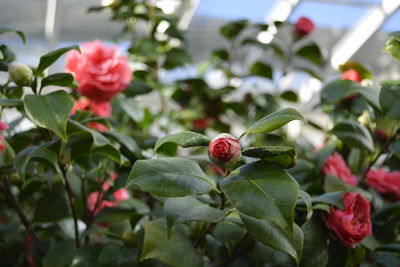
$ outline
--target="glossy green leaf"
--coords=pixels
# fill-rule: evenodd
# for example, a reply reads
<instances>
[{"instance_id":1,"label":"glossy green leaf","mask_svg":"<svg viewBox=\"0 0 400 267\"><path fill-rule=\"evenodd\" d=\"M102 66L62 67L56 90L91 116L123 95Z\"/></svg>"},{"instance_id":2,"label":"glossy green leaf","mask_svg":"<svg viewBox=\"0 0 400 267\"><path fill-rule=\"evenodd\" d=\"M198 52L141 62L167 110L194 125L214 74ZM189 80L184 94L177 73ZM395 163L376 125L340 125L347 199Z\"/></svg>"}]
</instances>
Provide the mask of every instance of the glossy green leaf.
<instances>
[{"instance_id":1,"label":"glossy green leaf","mask_svg":"<svg viewBox=\"0 0 400 267\"><path fill-rule=\"evenodd\" d=\"M335 176L331 175L327 175L324 179L324 191L327 193L339 191L346 192L356 192L362 194L367 200L371 200L372 199L372 195L368 192L356 186L351 186L346 183L339 178Z\"/></svg>"},{"instance_id":2,"label":"glossy green leaf","mask_svg":"<svg viewBox=\"0 0 400 267\"><path fill-rule=\"evenodd\" d=\"M391 243L387 244L381 245L376 248L376 251L389 251L397 253L400 253L400 244L398 243Z\"/></svg>"},{"instance_id":3,"label":"glossy green leaf","mask_svg":"<svg viewBox=\"0 0 400 267\"><path fill-rule=\"evenodd\" d=\"M184 131L182 132L181 132L162 137L158 139L154 147L154 154L163 144L168 143L174 143L185 148L189 147L198 146L208 146L209 142L210 142L210 138L202 134L194 132L188 131Z\"/></svg>"},{"instance_id":4,"label":"glossy green leaf","mask_svg":"<svg viewBox=\"0 0 400 267\"><path fill-rule=\"evenodd\" d=\"M244 20L239 20L230 22L222 26L220 30L220 34L229 40L231 40L237 37L244 29L249 23L248 21L243 19Z\"/></svg>"},{"instance_id":5,"label":"glossy green leaf","mask_svg":"<svg viewBox=\"0 0 400 267\"><path fill-rule=\"evenodd\" d=\"M133 80L123 92L126 96L131 97L138 95L145 94L146 94L152 91L152 87L145 82L138 80Z\"/></svg>"},{"instance_id":6,"label":"glossy green leaf","mask_svg":"<svg viewBox=\"0 0 400 267\"><path fill-rule=\"evenodd\" d=\"M17 154L14 162L14 166L20 175L23 180L25 179L26 168L28 163L32 160L39 161L48 165L52 167L55 172L61 173L58 164L58 157L56 153L48 148L50 146L55 142L50 142L40 145L34 146L30 146L21 151Z\"/></svg>"},{"instance_id":7,"label":"glossy green leaf","mask_svg":"<svg viewBox=\"0 0 400 267\"><path fill-rule=\"evenodd\" d=\"M74 87L73 85L74 79L71 73L56 73L48 76L41 80L41 87L44 88L44 87L52 85L55 86Z\"/></svg>"},{"instance_id":8,"label":"glossy green leaf","mask_svg":"<svg viewBox=\"0 0 400 267\"><path fill-rule=\"evenodd\" d=\"M104 135L109 136L110 136L127 149L131 152L137 157L142 157L140 148L136 142L132 137L118 133L110 131L109 132L105 132Z\"/></svg>"},{"instance_id":9,"label":"glossy green leaf","mask_svg":"<svg viewBox=\"0 0 400 267\"><path fill-rule=\"evenodd\" d=\"M246 38L248 39L244 39L241 43L241 45L252 45L260 48L266 51L271 50L275 53L274 54L283 59L284 57L284 52L278 45L270 43L268 44L266 44L257 40L258 39Z\"/></svg>"},{"instance_id":10,"label":"glossy green leaf","mask_svg":"<svg viewBox=\"0 0 400 267\"><path fill-rule=\"evenodd\" d=\"M74 258L70 267L92 267L97 265L100 252L101 252L102 247L98 245L87 245L82 247L81 246L77 252Z\"/></svg>"},{"instance_id":11,"label":"glossy green leaf","mask_svg":"<svg viewBox=\"0 0 400 267\"><path fill-rule=\"evenodd\" d=\"M139 102L134 98L126 98L120 100L121 107L130 118L137 123L141 122L143 119L144 115L143 111L139 105Z\"/></svg>"},{"instance_id":12,"label":"glossy green leaf","mask_svg":"<svg viewBox=\"0 0 400 267\"><path fill-rule=\"evenodd\" d=\"M304 121L304 118L299 112L292 108L286 108L281 110L277 111L266 116L256 122L241 135L242 138L245 134L254 133L265 133L270 132L279 128L283 126L289 122L293 120L300 120Z\"/></svg>"},{"instance_id":13,"label":"glossy green leaf","mask_svg":"<svg viewBox=\"0 0 400 267\"><path fill-rule=\"evenodd\" d=\"M135 162L127 181L127 187L136 186L142 190L158 196L173 197L180 197L189 195L206 194L213 190L216 190L215 182L206 175L196 162L188 159L178 158L163 158L161 159L139 160Z\"/></svg>"},{"instance_id":14,"label":"glossy green leaf","mask_svg":"<svg viewBox=\"0 0 400 267\"><path fill-rule=\"evenodd\" d=\"M380 104L384 115L387 119L391 119L400 120L400 105L398 104L400 101L400 82L398 81L386 81L381 83L381 89L379 97Z\"/></svg>"},{"instance_id":15,"label":"glossy green leaf","mask_svg":"<svg viewBox=\"0 0 400 267\"><path fill-rule=\"evenodd\" d=\"M182 223L188 221L203 221L212 223L216 223L222 220L225 216L227 212L217 209L213 208L191 196L185 196L187 197L173 198L169 198L165 201L164 206L164 213L166 217L168 232L168 234L175 224Z\"/></svg>"},{"instance_id":16,"label":"glossy green leaf","mask_svg":"<svg viewBox=\"0 0 400 267\"><path fill-rule=\"evenodd\" d=\"M400 158L400 139L397 140L390 145L389 146L389 150L399 158Z\"/></svg>"},{"instance_id":17,"label":"glossy green leaf","mask_svg":"<svg viewBox=\"0 0 400 267\"><path fill-rule=\"evenodd\" d=\"M258 76L266 78L271 79L273 78L273 74L272 67L262 62L258 61L257 60L250 68L250 69L249 73L252 75Z\"/></svg>"},{"instance_id":18,"label":"glossy green leaf","mask_svg":"<svg viewBox=\"0 0 400 267\"><path fill-rule=\"evenodd\" d=\"M320 149L317 152L314 157L314 159L316 166L317 170L320 170L329 156L336 150L337 142L336 140L330 140Z\"/></svg>"},{"instance_id":19,"label":"glossy green leaf","mask_svg":"<svg viewBox=\"0 0 400 267\"><path fill-rule=\"evenodd\" d=\"M21 31L16 30L8 28L2 28L4 27L0 28L0 36L1 34L10 33L16 33L20 37L24 44L25 42L26 44L26 39L25 34Z\"/></svg>"},{"instance_id":20,"label":"glossy green leaf","mask_svg":"<svg viewBox=\"0 0 400 267\"><path fill-rule=\"evenodd\" d=\"M299 190L299 198L301 198L304 202L306 204L307 212L306 220L310 220L313 214L312 207L312 200L309 194L306 192L300 189Z\"/></svg>"},{"instance_id":21,"label":"glossy green leaf","mask_svg":"<svg viewBox=\"0 0 400 267\"><path fill-rule=\"evenodd\" d=\"M136 248L133 249L131 248L116 244L108 244L101 252L99 256L97 267L130 267L139 266L138 261L138 249Z\"/></svg>"},{"instance_id":22,"label":"glossy green leaf","mask_svg":"<svg viewBox=\"0 0 400 267\"><path fill-rule=\"evenodd\" d=\"M215 228L212 233L213 236L220 242L221 242L224 247L226 247L229 252L231 254L236 245L240 242L247 232L246 229L239 225L228 220L224 220L219 222L218 222Z\"/></svg>"},{"instance_id":23,"label":"glossy green leaf","mask_svg":"<svg viewBox=\"0 0 400 267\"><path fill-rule=\"evenodd\" d=\"M37 202L35 206L34 216L33 217L33 221L38 222L53 222L70 216L71 215L66 193L65 189L63 187L60 183L56 183L50 188L44 192Z\"/></svg>"},{"instance_id":24,"label":"glossy green leaf","mask_svg":"<svg viewBox=\"0 0 400 267\"><path fill-rule=\"evenodd\" d=\"M186 266L197 267L203 266L203 261L201 256L197 252L188 238L182 233L177 231L173 231L171 237L167 239L167 227L160 221L152 221L144 224L144 232L145 230L143 248L140 258L140 262L149 259L157 259L171 266L176 267Z\"/></svg>"},{"instance_id":25,"label":"glossy green leaf","mask_svg":"<svg viewBox=\"0 0 400 267\"><path fill-rule=\"evenodd\" d=\"M76 249L74 240L64 240L58 242L51 246L44 258L43 261L43 267L68 266L71 264L71 263L74 257Z\"/></svg>"},{"instance_id":26,"label":"glossy green leaf","mask_svg":"<svg viewBox=\"0 0 400 267\"><path fill-rule=\"evenodd\" d=\"M280 95L281 98L287 101L292 102L298 102L298 94L297 96L296 92L292 91L288 90L290 91L286 91L281 94Z\"/></svg>"},{"instance_id":27,"label":"glossy green leaf","mask_svg":"<svg viewBox=\"0 0 400 267\"><path fill-rule=\"evenodd\" d=\"M344 208L342 200L343 192L341 191L336 191L332 192L324 194L311 198L312 204L322 203L330 205L333 205L341 209L343 209Z\"/></svg>"},{"instance_id":28,"label":"glossy green leaf","mask_svg":"<svg viewBox=\"0 0 400 267\"><path fill-rule=\"evenodd\" d=\"M110 144L109 140L104 136L100 133L93 129L89 128L74 120L70 119L68 122L67 130L68 136L70 136L80 134L87 134L91 137L92 141L92 149L97 147L101 147Z\"/></svg>"},{"instance_id":29,"label":"glossy green leaf","mask_svg":"<svg viewBox=\"0 0 400 267\"><path fill-rule=\"evenodd\" d=\"M347 146L362 149L366 149L370 151L374 151L373 139L370 133L366 127L356 122L352 121L341 121L335 125L331 132L335 135Z\"/></svg>"},{"instance_id":30,"label":"glossy green leaf","mask_svg":"<svg viewBox=\"0 0 400 267\"><path fill-rule=\"evenodd\" d=\"M55 62L57 59L67 52L71 50L75 50L80 51L80 50L79 46L74 45L72 46L66 47L55 50L44 55L40 57L40 60L37 69L36 73L40 73L42 72Z\"/></svg>"},{"instance_id":31,"label":"glossy green leaf","mask_svg":"<svg viewBox=\"0 0 400 267\"><path fill-rule=\"evenodd\" d=\"M314 43L310 43L306 45L305 45L298 50L296 51L296 55L299 57L303 58L317 65L322 65L324 62L323 56L320 49L318 45Z\"/></svg>"},{"instance_id":32,"label":"glossy green leaf","mask_svg":"<svg viewBox=\"0 0 400 267\"><path fill-rule=\"evenodd\" d=\"M297 154L295 149L290 147L276 146L263 146L261 147L253 147L245 148L242 152L243 156L259 158L264 161L274 163L284 168L289 168L293 167L296 163L297 159Z\"/></svg>"},{"instance_id":33,"label":"glossy green leaf","mask_svg":"<svg viewBox=\"0 0 400 267\"><path fill-rule=\"evenodd\" d=\"M400 61L400 32L395 32L391 33L390 39L385 43L384 50L391 54L394 57L399 61Z\"/></svg>"},{"instance_id":34,"label":"glossy green leaf","mask_svg":"<svg viewBox=\"0 0 400 267\"><path fill-rule=\"evenodd\" d=\"M221 188L228 199L237 210L246 215L273 223L277 225L289 233L293 233L293 226L294 210L299 190L299 186L294 178L289 175L286 171L274 164L261 161L257 161L245 165L231 173L229 177L225 179L221 182Z\"/></svg>"},{"instance_id":35,"label":"glossy green leaf","mask_svg":"<svg viewBox=\"0 0 400 267\"><path fill-rule=\"evenodd\" d=\"M23 104L22 100L18 99L0 99L0 106L5 107L17 107L22 105Z\"/></svg>"},{"instance_id":36,"label":"glossy green leaf","mask_svg":"<svg viewBox=\"0 0 400 267\"><path fill-rule=\"evenodd\" d=\"M172 49L166 53L166 59L164 63L164 68L168 70L171 69L178 67L183 66L186 64L191 62L191 60L190 56L187 51L181 48L174 48Z\"/></svg>"},{"instance_id":37,"label":"glossy green leaf","mask_svg":"<svg viewBox=\"0 0 400 267\"><path fill-rule=\"evenodd\" d=\"M303 246L303 233L301 229L294 223L293 229L293 233L291 234L283 230L278 226L274 223L266 220L258 219L246 215L241 213L241 218L250 235L255 239L267 246L286 253L290 255L296 262L298 264L301 258Z\"/></svg>"},{"instance_id":38,"label":"glossy green leaf","mask_svg":"<svg viewBox=\"0 0 400 267\"><path fill-rule=\"evenodd\" d=\"M327 238L325 230L322 226L322 222L320 222L318 218L313 218L312 220L308 221L302 226L302 230L304 235L304 242L303 253L299 267L325 267L328 262L328 249Z\"/></svg>"},{"instance_id":39,"label":"glossy green leaf","mask_svg":"<svg viewBox=\"0 0 400 267\"><path fill-rule=\"evenodd\" d=\"M33 122L39 126L50 130L57 134L65 143L67 139L66 128L69 116L74 104L74 102L70 96L64 91L60 90L46 95L25 95L23 101L26 112L28 116Z\"/></svg>"}]
</instances>

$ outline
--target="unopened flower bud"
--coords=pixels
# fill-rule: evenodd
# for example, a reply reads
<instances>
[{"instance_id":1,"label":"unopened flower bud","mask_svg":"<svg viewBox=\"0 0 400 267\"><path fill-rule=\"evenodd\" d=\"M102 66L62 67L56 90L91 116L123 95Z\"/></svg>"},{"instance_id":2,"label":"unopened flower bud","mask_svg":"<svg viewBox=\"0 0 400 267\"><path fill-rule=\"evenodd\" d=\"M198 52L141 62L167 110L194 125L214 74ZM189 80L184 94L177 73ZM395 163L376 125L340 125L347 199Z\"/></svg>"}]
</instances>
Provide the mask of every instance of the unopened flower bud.
<instances>
[{"instance_id":1,"label":"unopened flower bud","mask_svg":"<svg viewBox=\"0 0 400 267\"><path fill-rule=\"evenodd\" d=\"M229 134L223 133L214 138L210 143L208 148L209 152L209 156L211 161L218 165L228 167L233 165L240 160L241 154L241 147L239 141Z\"/></svg>"},{"instance_id":2,"label":"unopened flower bud","mask_svg":"<svg viewBox=\"0 0 400 267\"><path fill-rule=\"evenodd\" d=\"M28 86L32 83L33 75L32 69L30 68L26 65L22 63L18 63L17 62L9 64L8 70L10 78L16 85L21 86Z\"/></svg>"},{"instance_id":3,"label":"unopened flower bud","mask_svg":"<svg viewBox=\"0 0 400 267\"><path fill-rule=\"evenodd\" d=\"M136 246L137 240L136 234L134 232L130 231L124 231L122 235L122 240L125 246L129 247L133 247Z\"/></svg>"}]
</instances>

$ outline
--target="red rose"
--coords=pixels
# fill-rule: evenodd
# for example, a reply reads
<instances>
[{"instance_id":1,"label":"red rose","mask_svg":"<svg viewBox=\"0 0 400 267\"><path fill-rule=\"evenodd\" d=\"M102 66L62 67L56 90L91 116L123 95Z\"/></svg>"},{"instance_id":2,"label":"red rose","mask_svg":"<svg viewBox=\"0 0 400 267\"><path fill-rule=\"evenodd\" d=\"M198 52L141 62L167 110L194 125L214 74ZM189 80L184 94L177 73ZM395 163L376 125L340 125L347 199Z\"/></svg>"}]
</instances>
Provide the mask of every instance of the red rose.
<instances>
[{"instance_id":1,"label":"red rose","mask_svg":"<svg viewBox=\"0 0 400 267\"><path fill-rule=\"evenodd\" d=\"M350 80L359 83L362 81L362 75L357 71L353 69L350 69L346 71L341 75L341 79L344 80Z\"/></svg>"},{"instance_id":2,"label":"red rose","mask_svg":"<svg viewBox=\"0 0 400 267\"><path fill-rule=\"evenodd\" d=\"M366 178L367 178L366 183L368 186L372 187L382 194L395 195L400 201L400 171L396 171L390 172L382 168L377 168L368 172Z\"/></svg>"},{"instance_id":3,"label":"red rose","mask_svg":"<svg viewBox=\"0 0 400 267\"><path fill-rule=\"evenodd\" d=\"M337 236L341 243L350 248L361 242L366 237L372 233L372 227L370 217L370 204L360 193L348 192L343 195L342 201L343 199L344 211L334 207L331 208L330 212L325 215L324 220L329 229Z\"/></svg>"},{"instance_id":4,"label":"red rose","mask_svg":"<svg viewBox=\"0 0 400 267\"><path fill-rule=\"evenodd\" d=\"M78 92L95 102L105 102L109 101L118 93L124 90L131 81L132 77L131 71L128 66L126 61L126 57L120 56L118 50L118 46L106 46L100 41L95 40L81 45L81 53L74 50L68 53L66 63L66 71L73 74L78 83Z\"/></svg>"},{"instance_id":5,"label":"red rose","mask_svg":"<svg viewBox=\"0 0 400 267\"><path fill-rule=\"evenodd\" d=\"M209 156L212 161L217 164L233 164L237 162L240 158L241 154L241 149L239 141L235 139L232 135L224 133L214 138L210 143L208 148L209 152Z\"/></svg>"},{"instance_id":6,"label":"red rose","mask_svg":"<svg viewBox=\"0 0 400 267\"><path fill-rule=\"evenodd\" d=\"M305 17L300 17L294 26L295 32L295 33L300 36L304 36L310 34L314 29L314 24L309 18Z\"/></svg>"},{"instance_id":7,"label":"red rose","mask_svg":"<svg viewBox=\"0 0 400 267\"><path fill-rule=\"evenodd\" d=\"M358 182L358 180L356 176L352 175L351 171L339 153L335 152L329 157L328 158L325 162L322 169L325 174L330 174L335 176L339 178L346 183L352 186L356 186Z\"/></svg>"}]
</instances>

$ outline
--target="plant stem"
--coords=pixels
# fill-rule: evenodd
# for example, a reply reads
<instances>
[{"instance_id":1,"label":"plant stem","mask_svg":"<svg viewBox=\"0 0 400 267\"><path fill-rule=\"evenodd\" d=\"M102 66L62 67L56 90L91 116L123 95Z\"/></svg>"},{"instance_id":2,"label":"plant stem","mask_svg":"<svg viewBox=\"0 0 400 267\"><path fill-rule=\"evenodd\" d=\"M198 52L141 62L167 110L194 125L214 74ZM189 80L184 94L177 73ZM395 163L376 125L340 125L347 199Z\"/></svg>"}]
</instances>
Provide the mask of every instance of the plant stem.
<instances>
[{"instance_id":1,"label":"plant stem","mask_svg":"<svg viewBox=\"0 0 400 267\"><path fill-rule=\"evenodd\" d=\"M69 204L71 209L74 223L75 239L76 247L78 248L80 247L80 243L78 226L78 222L77 215L74 205L74 199L73 192L71 186L67 177L65 165L63 165L59 163L59 166L61 170L62 174L62 178L63 178L65 183L64 186L65 189L67 193L68 199Z\"/></svg>"},{"instance_id":2,"label":"plant stem","mask_svg":"<svg viewBox=\"0 0 400 267\"><path fill-rule=\"evenodd\" d=\"M379 158L387 149L392 142L396 139L397 135L396 133L394 136L387 140L380 151L375 157L369 164L367 167L367 168L363 174L361 180L363 180L365 179L367 174L371 168L376 162Z\"/></svg>"},{"instance_id":3,"label":"plant stem","mask_svg":"<svg viewBox=\"0 0 400 267\"><path fill-rule=\"evenodd\" d=\"M10 185L8 181L8 177L4 177L2 180L3 184L2 188L7 202L14 211L16 212L20 219L26 230L32 238L35 243L39 253L39 256L42 257L44 256L44 251L41 244L39 239L33 229L31 225L15 198L10 189Z\"/></svg>"}]
</instances>

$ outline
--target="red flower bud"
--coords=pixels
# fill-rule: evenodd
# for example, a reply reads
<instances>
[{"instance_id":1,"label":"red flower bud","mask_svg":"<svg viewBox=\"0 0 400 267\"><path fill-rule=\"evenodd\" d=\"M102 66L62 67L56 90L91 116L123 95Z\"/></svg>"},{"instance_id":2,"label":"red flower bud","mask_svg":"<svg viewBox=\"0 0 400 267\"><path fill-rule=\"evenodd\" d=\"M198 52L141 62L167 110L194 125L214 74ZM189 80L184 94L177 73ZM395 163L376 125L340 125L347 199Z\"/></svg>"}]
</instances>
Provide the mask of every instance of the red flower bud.
<instances>
[{"instance_id":1,"label":"red flower bud","mask_svg":"<svg viewBox=\"0 0 400 267\"><path fill-rule=\"evenodd\" d=\"M240 160L241 154L241 149L239 141L235 139L232 135L224 133L214 138L210 143L208 148L211 161L219 165L232 165Z\"/></svg>"},{"instance_id":2,"label":"red flower bud","mask_svg":"<svg viewBox=\"0 0 400 267\"><path fill-rule=\"evenodd\" d=\"M349 69L342 74L341 79L344 80L350 80L359 83L362 81L362 75L357 71L353 69Z\"/></svg>"},{"instance_id":3,"label":"red flower bud","mask_svg":"<svg viewBox=\"0 0 400 267\"><path fill-rule=\"evenodd\" d=\"M309 18L305 17L300 17L294 26L295 33L300 36L304 36L310 34L314 29L314 24Z\"/></svg>"},{"instance_id":4,"label":"red flower bud","mask_svg":"<svg viewBox=\"0 0 400 267\"><path fill-rule=\"evenodd\" d=\"M341 243L350 248L361 242L366 237L372 233L372 227L370 217L370 204L360 193L348 192L343 195L343 202L344 210L341 210L335 207L332 207L329 213L324 218L324 220L329 229L337 236Z\"/></svg>"}]
</instances>

